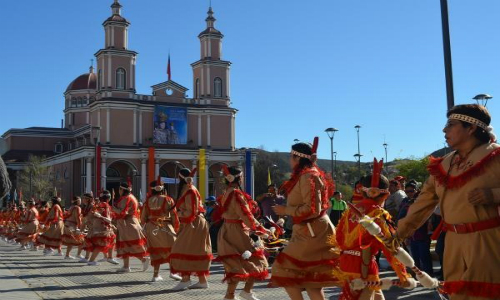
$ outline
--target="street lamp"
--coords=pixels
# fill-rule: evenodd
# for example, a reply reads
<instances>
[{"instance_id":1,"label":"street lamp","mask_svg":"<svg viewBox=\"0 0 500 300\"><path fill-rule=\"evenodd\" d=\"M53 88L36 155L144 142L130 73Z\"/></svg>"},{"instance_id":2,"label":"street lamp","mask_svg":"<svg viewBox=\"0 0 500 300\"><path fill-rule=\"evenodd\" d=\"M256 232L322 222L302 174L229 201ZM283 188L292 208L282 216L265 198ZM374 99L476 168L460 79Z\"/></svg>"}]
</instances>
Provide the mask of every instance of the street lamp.
<instances>
[{"instance_id":1,"label":"street lamp","mask_svg":"<svg viewBox=\"0 0 500 300\"><path fill-rule=\"evenodd\" d=\"M356 154L354 154L354 156L356 160L358 163L358 177L360 180L361 176L361 165L360 163L361 157L364 156L358 153Z\"/></svg>"},{"instance_id":2,"label":"street lamp","mask_svg":"<svg viewBox=\"0 0 500 300\"><path fill-rule=\"evenodd\" d=\"M360 152L360 130L361 126L360 125L356 125L354 128L356 129L357 133L357 139L358 151L356 155L355 156L357 160L358 164L358 171L359 179L361 176L361 158L362 156Z\"/></svg>"},{"instance_id":3,"label":"street lamp","mask_svg":"<svg viewBox=\"0 0 500 300\"><path fill-rule=\"evenodd\" d=\"M472 98L478 103L476 104L484 106L486 108L488 101L489 100L493 98L491 95L487 94L479 94Z\"/></svg>"},{"instance_id":4,"label":"street lamp","mask_svg":"<svg viewBox=\"0 0 500 300\"><path fill-rule=\"evenodd\" d=\"M327 128L325 131L330 139L331 143L331 172L332 178L335 178L334 167L334 159L333 142L335 133L339 130L335 128Z\"/></svg>"},{"instance_id":5,"label":"street lamp","mask_svg":"<svg viewBox=\"0 0 500 300\"><path fill-rule=\"evenodd\" d=\"M178 196L178 186L177 182L178 178L178 165L181 163L178 161L172 161L174 162L171 162L175 164L174 175L174 182L176 197Z\"/></svg>"},{"instance_id":6,"label":"street lamp","mask_svg":"<svg viewBox=\"0 0 500 300\"><path fill-rule=\"evenodd\" d=\"M275 183L275 181L273 179L274 175L273 177L274 172L271 171L270 173L271 179L271 183ZM275 164L272 164L271 166L271 170L277 169L279 167Z\"/></svg>"},{"instance_id":7,"label":"street lamp","mask_svg":"<svg viewBox=\"0 0 500 300\"><path fill-rule=\"evenodd\" d=\"M334 175L335 175L334 179L336 179L337 169L337 152L333 152L334 158Z\"/></svg>"},{"instance_id":8,"label":"street lamp","mask_svg":"<svg viewBox=\"0 0 500 300\"><path fill-rule=\"evenodd\" d=\"M388 160L388 154L387 156L388 150L388 144L386 143L384 143L383 146L385 150L385 161L387 164Z\"/></svg>"}]
</instances>

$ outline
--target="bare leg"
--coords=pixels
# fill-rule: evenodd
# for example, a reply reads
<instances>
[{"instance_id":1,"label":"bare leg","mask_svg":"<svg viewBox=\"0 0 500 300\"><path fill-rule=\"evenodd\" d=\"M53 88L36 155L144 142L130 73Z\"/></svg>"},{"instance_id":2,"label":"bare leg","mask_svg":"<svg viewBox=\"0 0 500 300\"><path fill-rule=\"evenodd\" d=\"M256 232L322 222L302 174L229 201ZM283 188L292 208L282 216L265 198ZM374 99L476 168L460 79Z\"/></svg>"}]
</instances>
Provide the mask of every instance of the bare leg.
<instances>
[{"instance_id":1,"label":"bare leg","mask_svg":"<svg viewBox=\"0 0 500 300\"><path fill-rule=\"evenodd\" d=\"M78 246L77 257L80 256L83 250L83 245L79 245L81 246Z\"/></svg>"},{"instance_id":2,"label":"bare leg","mask_svg":"<svg viewBox=\"0 0 500 300\"><path fill-rule=\"evenodd\" d=\"M160 265L158 264L159 265L154 265L154 273L153 277L158 277L159 275Z\"/></svg>"},{"instance_id":3,"label":"bare leg","mask_svg":"<svg viewBox=\"0 0 500 300\"><path fill-rule=\"evenodd\" d=\"M92 262L94 262L98 255L99 255L99 251L98 250L94 250L92 253L92 254L89 261Z\"/></svg>"},{"instance_id":4,"label":"bare leg","mask_svg":"<svg viewBox=\"0 0 500 300\"><path fill-rule=\"evenodd\" d=\"M130 261L129 257L124 257L123 260L123 264L124 262L123 268L129 268Z\"/></svg>"},{"instance_id":5,"label":"bare leg","mask_svg":"<svg viewBox=\"0 0 500 300\"><path fill-rule=\"evenodd\" d=\"M312 288L310 289L306 289L308 295L311 300L325 300L324 294L322 288Z\"/></svg>"},{"instance_id":6,"label":"bare leg","mask_svg":"<svg viewBox=\"0 0 500 300\"><path fill-rule=\"evenodd\" d=\"M244 286L244 291L248 293L252 293L251 292L255 282L254 279L248 279Z\"/></svg>"},{"instance_id":7,"label":"bare leg","mask_svg":"<svg viewBox=\"0 0 500 300\"><path fill-rule=\"evenodd\" d=\"M190 280L190 276L188 275L184 275L183 277L182 275L182 278L181 282L188 282Z\"/></svg>"},{"instance_id":8,"label":"bare leg","mask_svg":"<svg viewBox=\"0 0 500 300\"><path fill-rule=\"evenodd\" d=\"M108 252L108 259L113 259L113 249L110 249Z\"/></svg>"},{"instance_id":9,"label":"bare leg","mask_svg":"<svg viewBox=\"0 0 500 300\"><path fill-rule=\"evenodd\" d=\"M226 293L225 298L228 299L235 299L235 293L237 286L238 282L228 282L227 290Z\"/></svg>"},{"instance_id":10,"label":"bare leg","mask_svg":"<svg viewBox=\"0 0 500 300\"><path fill-rule=\"evenodd\" d=\"M72 251L73 246L69 245L68 247L67 245L66 256L67 257L71 256L70 255L71 249Z\"/></svg>"},{"instance_id":11,"label":"bare leg","mask_svg":"<svg viewBox=\"0 0 500 300\"><path fill-rule=\"evenodd\" d=\"M302 289L298 288L288 287L285 289L291 300L304 300L303 296L302 295Z\"/></svg>"},{"instance_id":12,"label":"bare leg","mask_svg":"<svg viewBox=\"0 0 500 300\"><path fill-rule=\"evenodd\" d=\"M201 275L200 277L199 275L199 281L202 285L203 284L207 283L207 280L205 275Z\"/></svg>"}]
</instances>

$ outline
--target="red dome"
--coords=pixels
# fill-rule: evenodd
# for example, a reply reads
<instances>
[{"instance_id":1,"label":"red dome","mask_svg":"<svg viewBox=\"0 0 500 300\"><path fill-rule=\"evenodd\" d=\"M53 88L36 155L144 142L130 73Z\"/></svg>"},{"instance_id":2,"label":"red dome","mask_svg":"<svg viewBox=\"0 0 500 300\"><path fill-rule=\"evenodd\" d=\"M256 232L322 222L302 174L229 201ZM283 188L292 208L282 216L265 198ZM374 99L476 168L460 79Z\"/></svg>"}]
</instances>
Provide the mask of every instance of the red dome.
<instances>
[{"instance_id":1,"label":"red dome","mask_svg":"<svg viewBox=\"0 0 500 300\"><path fill-rule=\"evenodd\" d=\"M78 77L69 84L66 90L67 91L78 90L93 89L95 90L97 86L97 78L96 74L92 72L93 73L89 73L83 74Z\"/></svg>"}]
</instances>

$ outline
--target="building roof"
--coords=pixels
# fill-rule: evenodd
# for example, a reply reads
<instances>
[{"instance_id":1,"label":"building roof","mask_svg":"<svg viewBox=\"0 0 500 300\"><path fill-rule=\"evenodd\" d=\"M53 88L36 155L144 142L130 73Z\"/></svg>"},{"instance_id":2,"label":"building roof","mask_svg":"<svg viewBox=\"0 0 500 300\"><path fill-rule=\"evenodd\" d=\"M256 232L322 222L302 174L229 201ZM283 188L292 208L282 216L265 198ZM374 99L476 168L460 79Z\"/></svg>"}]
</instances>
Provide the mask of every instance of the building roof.
<instances>
[{"instance_id":1,"label":"building roof","mask_svg":"<svg viewBox=\"0 0 500 300\"><path fill-rule=\"evenodd\" d=\"M2 160L3 159L5 163L24 162L28 161L30 156L31 155L38 156L42 156L49 157L54 155L55 153L53 151L33 150L9 150L9 151L2 155Z\"/></svg>"},{"instance_id":2,"label":"building roof","mask_svg":"<svg viewBox=\"0 0 500 300\"><path fill-rule=\"evenodd\" d=\"M69 84L65 92L77 90L96 89L97 87L97 77L95 73L91 72L87 73L86 73L79 76Z\"/></svg>"}]
</instances>

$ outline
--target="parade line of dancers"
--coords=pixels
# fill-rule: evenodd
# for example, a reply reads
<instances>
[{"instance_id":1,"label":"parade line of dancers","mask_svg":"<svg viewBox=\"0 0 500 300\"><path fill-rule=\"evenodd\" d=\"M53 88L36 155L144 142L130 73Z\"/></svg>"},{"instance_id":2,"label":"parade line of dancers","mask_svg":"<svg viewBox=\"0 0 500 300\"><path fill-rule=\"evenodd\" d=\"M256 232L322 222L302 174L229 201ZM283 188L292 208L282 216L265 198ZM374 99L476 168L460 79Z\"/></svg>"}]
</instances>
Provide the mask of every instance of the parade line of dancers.
<instances>
[{"instance_id":1,"label":"parade line of dancers","mask_svg":"<svg viewBox=\"0 0 500 300\"><path fill-rule=\"evenodd\" d=\"M161 263L170 265L170 278L179 282L172 290L209 289L207 279L212 261L222 262L227 289L224 299L258 299L253 290L254 282L268 280L271 287L283 287L292 300L302 300L304 291L313 300L325 299L323 287L342 287L341 299L384 299L383 291L395 286L411 289L419 285L449 295L451 299L500 299L500 282L498 272L500 265L498 242L500 238L500 149L490 125L491 117L484 107L476 105L459 105L450 110L444 132L448 143L455 151L442 159L431 159L428 169L431 176L425 184L420 196L397 226L382 207L389 194L389 180L382 174L384 162L374 160L372 175L363 176L355 186L353 199L335 229L326 213L335 188L334 181L316 166L317 138L311 143L297 143L292 146L290 158L292 177L280 188L286 194L286 204L273 206L275 214L293 219L292 236L277 253L271 268L268 262L274 246L283 233L282 222L262 224L254 217L254 201L241 188L243 172L239 167L223 167L226 188L224 195L217 200L224 223L218 232L216 257L213 256L208 223L205 219L205 208L193 180L196 170L182 169L179 173L178 194L175 201L167 195L165 187L159 180L150 183L150 193L141 208L128 183L121 183L118 199L113 201L109 191L104 191L96 198L89 194L74 198L70 209L65 213L61 207L61 198L53 197L51 203L30 201L17 207L12 205L0 215L0 233L5 241L19 244L21 250L37 251L43 247L44 255L55 255L95 266L100 252L104 255L103 261L118 265L113 253L124 262L118 273L130 273L130 257L142 261L142 271L154 267L153 283L164 280L159 273ZM425 222L438 205L444 218L440 228L447 232L444 268L445 281L441 282L418 269L410 255L404 250L403 241ZM381 250L398 277L381 279L375 257ZM245 283L240 293L235 295L239 281ZM66 245L66 254L62 253L61 245ZM76 250L76 258L70 255ZM410 268L414 279L408 272Z\"/></svg>"}]
</instances>

